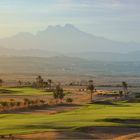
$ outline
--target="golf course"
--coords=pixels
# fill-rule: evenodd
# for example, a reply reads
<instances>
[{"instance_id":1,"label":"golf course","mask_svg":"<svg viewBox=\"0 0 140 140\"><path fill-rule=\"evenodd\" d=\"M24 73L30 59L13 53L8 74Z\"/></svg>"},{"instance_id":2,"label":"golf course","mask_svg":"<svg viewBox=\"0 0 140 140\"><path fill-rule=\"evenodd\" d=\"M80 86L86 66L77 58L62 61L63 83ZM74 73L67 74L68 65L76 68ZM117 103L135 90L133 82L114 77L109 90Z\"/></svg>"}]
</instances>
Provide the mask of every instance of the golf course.
<instances>
[{"instance_id":1,"label":"golf course","mask_svg":"<svg viewBox=\"0 0 140 140\"><path fill-rule=\"evenodd\" d=\"M75 136L78 132L78 136L82 134L84 135L89 134L83 138L92 138L96 137L95 132L94 134L94 129L100 128L102 130L107 131L114 133L114 129L123 130L124 134L117 132L112 136L109 134L111 137L107 136L104 138L111 138L117 135L118 137L127 134L129 128L132 129L132 132L139 132L140 128L140 103L136 102L128 102L127 100L119 101L115 101L109 102L104 96L104 102L90 103L83 103L79 104L76 102L78 97L78 101L83 99L81 98L86 95L77 93L76 97L74 92L65 95L72 98L76 101L71 103L66 103L64 100L63 103L59 103L54 105L48 105L49 100L54 97L52 92L47 92L44 90L24 87L20 88L16 87L14 88L2 87L1 90L1 100L7 100L7 102L14 102L17 100L22 102L25 97L33 99L40 98L45 100L43 106L39 104L39 109L33 106L28 106L28 109L25 108L16 110L15 107L13 111L6 112L6 111L0 114L0 135L5 136L11 134L18 138L22 137L26 137L30 136L34 134L47 133L47 135L54 133L59 133L59 135L70 133L72 135L74 132ZM102 136L102 133L98 132L101 136ZM90 95L86 94L87 98ZM53 136L56 137L58 136ZM61 140L61 135L60 138Z\"/></svg>"}]
</instances>

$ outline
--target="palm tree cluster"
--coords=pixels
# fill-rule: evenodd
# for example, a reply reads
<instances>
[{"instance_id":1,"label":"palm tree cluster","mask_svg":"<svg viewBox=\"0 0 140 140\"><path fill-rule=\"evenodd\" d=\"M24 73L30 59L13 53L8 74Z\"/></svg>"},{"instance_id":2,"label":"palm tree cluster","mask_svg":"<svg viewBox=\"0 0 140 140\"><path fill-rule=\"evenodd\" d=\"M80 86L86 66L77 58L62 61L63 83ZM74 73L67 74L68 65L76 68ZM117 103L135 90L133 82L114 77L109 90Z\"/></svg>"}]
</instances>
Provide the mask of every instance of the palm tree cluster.
<instances>
[{"instance_id":1,"label":"palm tree cluster","mask_svg":"<svg viewBox=\"0 0 140 140\"><path fill-rule=\"evenodd\" d=\"M52 87L52 81L53 80L49 79L45 81L42 77L42 76L39 75L39 77L38 75L35 82L33 82L32 86L36 88L46 88L51 89Z\"/></svg>"}]
</instances>

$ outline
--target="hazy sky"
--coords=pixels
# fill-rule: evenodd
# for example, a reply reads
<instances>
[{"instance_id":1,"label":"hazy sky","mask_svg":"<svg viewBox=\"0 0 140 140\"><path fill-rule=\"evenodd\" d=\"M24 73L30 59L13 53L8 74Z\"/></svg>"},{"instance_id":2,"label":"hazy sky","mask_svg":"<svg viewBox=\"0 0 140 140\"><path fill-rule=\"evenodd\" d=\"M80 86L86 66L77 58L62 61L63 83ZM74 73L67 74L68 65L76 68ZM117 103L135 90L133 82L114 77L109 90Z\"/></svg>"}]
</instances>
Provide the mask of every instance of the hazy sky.
<instances>
[{"instance_id":1,"label":"hazy sky","mask_svg":"<svg viewBox=\"0 0 140 140\"><path fill-rule=\"evenodd\" d=\"M82 30L99 36L103 36L110 39L128 41L133 41L140 42L140 0L0 0L0 37L10 36L17 33L17 32L26 31L35 33L36 31L44 29L49 25L55 25L59 24L63 25L67 23L73 24L77 27Z\"/></svg>"}]
</instances>

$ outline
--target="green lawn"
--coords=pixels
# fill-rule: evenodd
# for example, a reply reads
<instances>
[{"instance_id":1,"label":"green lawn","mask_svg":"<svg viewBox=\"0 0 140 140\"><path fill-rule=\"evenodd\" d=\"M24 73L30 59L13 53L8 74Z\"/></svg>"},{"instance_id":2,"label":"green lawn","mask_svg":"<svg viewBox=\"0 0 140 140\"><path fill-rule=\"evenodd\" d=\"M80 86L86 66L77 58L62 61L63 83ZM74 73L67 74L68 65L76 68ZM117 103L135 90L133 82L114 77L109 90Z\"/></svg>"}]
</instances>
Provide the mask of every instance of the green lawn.
<instances>
[{"instance_id":1,"label":"green lawn","mask_svg":"<svg viewBox=\"0 0 140 140\"><path fill-rule=\"evenodd\" d=\"M45 92L45 91L33 88L0 88L0 95L52 95L52 92ZM1 92L4 90L4 93Z\"/></svg>"},{"instance_id":2,"label":"green lawn","mask_svg":"<svg viewBox=\"0 0 140 140\"><path fill-rule=\"evenodd\" d=\"M117 119L117 118L126 120L129 119L136 120L140 120L140 103L118 103L118 105L88 105L80 109L64 113L61 113L53 115L43 115L36 114L38 115L18 114L1 114L0 117L0 134L6 134L13 133L11 134L20 133L28 133L38 131L38 132L42 131L46 131L55 130L55 131L62 130L69 131L74 130L81 127L90 126L124 126L128 127L131 126L136 127L140 127L140 123L130 124L123 123L117 122L111 122L112 119Z\"/></svg>"}]
</instances>

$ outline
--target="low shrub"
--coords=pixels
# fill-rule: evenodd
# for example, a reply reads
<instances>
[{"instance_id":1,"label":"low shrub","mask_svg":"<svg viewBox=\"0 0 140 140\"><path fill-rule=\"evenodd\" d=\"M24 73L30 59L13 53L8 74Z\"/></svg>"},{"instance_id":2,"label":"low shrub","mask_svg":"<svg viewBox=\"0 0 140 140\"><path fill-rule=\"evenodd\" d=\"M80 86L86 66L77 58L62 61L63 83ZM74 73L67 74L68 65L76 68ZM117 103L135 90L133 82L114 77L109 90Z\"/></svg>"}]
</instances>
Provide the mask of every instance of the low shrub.
<instances>
[{"instance_id":1,"label":"low shrub","mask_svg":"<svg viewBox=\"0 0 140 140\"><path fill-rule=\"evenodd\" d=\"M135 95L136 98L140 98L140 93L136 93L136 97Z\"/></svg>"},{"instance_id":2,"label":"low shrub","mask_svg":"<svg viewBox=\"0 0 140 140\"><path fill-rule=\"evenodd\" d=\"M68 103L72 103L73 101L73 99L71 98L67 98L66 101Z\"/></svg>"}]
</instances>

